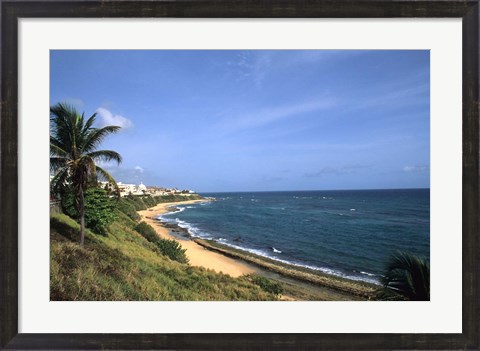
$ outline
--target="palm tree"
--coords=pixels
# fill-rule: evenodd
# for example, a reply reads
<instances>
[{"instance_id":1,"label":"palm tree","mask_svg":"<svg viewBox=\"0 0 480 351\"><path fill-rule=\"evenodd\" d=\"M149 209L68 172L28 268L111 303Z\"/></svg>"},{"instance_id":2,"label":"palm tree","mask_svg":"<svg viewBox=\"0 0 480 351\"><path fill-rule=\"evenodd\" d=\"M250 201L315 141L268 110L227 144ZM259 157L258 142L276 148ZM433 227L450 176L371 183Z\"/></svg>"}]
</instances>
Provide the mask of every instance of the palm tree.
<instances>
[{"instance_id":1,"label":"palm tree","mask_svg":"<svg viewBox=\"0 0 480 351\"><path fill-rule=\"evenodd\" d=\"M101 177L114 185L118 193L118 187L112 176L95 163L101 161L105 162L112 161L121 162L121 157L117 152L109 150L96 150L105 137L118 131L121 127L115 126L107 126L100 128L93 127L96 117L96 113L85 121L84 114L80 115L73 106L62 103L58 103L50 108L50 169L55 174L51 182L51 189L57 193L68 187L73 191L75 202L75 207L77 211L80 223L80 243L83 247L85 234L84 203L84 193L88 186L96 183L97 177Z\"/></svg>"},{"instance_id":2,"label":"palm tree","mask_svg":"<svg viewBox=\"0 0 480 351\"><path fill-rule=\"evenodd\" d=\"M383 289L380 294L380 299L387 300L399 300L397 299L416 301L430 301L430 266L426 259L404 252L396 252L391 258L387 265L385 274L382 278Z\"/></svg>"}]
</instances>

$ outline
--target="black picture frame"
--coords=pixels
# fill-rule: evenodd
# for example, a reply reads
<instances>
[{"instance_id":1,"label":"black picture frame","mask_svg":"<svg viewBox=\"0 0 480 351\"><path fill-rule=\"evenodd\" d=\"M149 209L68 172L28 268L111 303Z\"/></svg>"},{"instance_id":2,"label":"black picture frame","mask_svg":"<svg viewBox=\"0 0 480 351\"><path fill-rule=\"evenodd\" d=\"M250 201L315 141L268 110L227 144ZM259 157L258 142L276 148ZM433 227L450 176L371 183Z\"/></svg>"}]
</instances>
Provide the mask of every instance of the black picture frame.
<instances>
[{"instance_id":1,"label":"black picture frame","mask_svg":"<svg viewBox=\"0 0 480 351\"><path fill-rule=\"evenodd\" d=\"M479 349L479 311L479 248L479 63L479 0L451 1L416 1L288 0L245 0L223 1L215 0L177 1L1 1L1 66L0 179L0 349L163 349L194 350L327 350L446 349ZM462 333L458 334L18 334L18 169L17 158L18 146L17 123L18 81L18 31L17 22L19 18L44 18L138 17L269 18L275 17L292 18L370 18L449 17L462 18L463 42L463 131L462 220L463 270Z\"/></svg>"}]
</instances>

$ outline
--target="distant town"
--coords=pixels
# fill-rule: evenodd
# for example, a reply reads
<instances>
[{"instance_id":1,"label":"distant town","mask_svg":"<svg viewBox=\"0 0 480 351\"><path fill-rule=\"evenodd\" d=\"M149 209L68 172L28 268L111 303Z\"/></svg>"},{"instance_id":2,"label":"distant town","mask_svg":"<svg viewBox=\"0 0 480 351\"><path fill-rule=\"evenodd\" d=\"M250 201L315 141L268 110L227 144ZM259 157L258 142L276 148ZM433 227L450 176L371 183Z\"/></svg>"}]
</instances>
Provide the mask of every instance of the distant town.
<instances>
[{"instance_id":1,"label":"distant town","mask_svg":"<svg viewBox=\"0 0 480 351\"><path fill-rule=\"evenodd\" d=\"M125 197L130 195L135 196L142 196L146 195L155 196L159 196L178 195L189 196L197 193L193 190L185 189L181 190L177 188L170 188L154 186L147 186L140 182L140 184L132 184L117 182L118 189L121 197ZM114 192L115 188L112 183L105 181L99 181L97 186L102 189L106 190L110 193ZM53 178L53 175L50 175L50 182Z\"/></svg>"},{"instance_id":2,"label":"distant town","mask_svg":"<svg viewBox=\"0 0 480 351\"><path fill-rule=\"evenodd\" d=\"M168 188L153 186L145 186L142 181L139 185L134 184L130 184L119 182L117 184L121 197L130 196L128 195L139 196L146 195L157 196L176 195L180 195L189 196L196 193L195 191L187 189L181 190L174 188ZM111 191L115 190L112 184L106 181L100 181L99 186L103 189Z\"/></svg>"}]
</instances>

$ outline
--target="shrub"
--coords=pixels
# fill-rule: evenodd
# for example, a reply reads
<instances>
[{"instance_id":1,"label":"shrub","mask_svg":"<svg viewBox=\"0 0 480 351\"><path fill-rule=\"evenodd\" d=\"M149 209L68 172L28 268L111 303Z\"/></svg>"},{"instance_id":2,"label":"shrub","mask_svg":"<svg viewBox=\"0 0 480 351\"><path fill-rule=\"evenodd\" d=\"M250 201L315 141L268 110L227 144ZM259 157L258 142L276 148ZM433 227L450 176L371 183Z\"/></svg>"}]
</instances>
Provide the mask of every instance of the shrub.
<instances>
[{"instance_id":1,"label":"shrub","mask_svg":"<svg viewBox=\"0 0 480 351\"><path fill-rule=\"evenodd\" d=\"M185 253L187 249L182 249L182 248L179 242L175 240L161 239L157 244L157 245L162 253L164 255L175 261L182 263L188 263L188 259Z\"/></svg>"},{"instance_id":2,"label":"shrub","mask_svg":"<svg viewBox=\"0 0 480 351\"><path fill-rule=\"evenodd\" d=\"M118 205L118 209L125 214L131 219L135 221L139 220L141 218L140 217L136 211L135 207L131 202L124 198L123 198L119 200Z\"/></svg>"},{"instance_id":3,"label":"shrub","mask_svg":"<svg viewBox=\"0 0 480 351\"><path fill-rule=\"evenodd\" d=\"M106 235L106 227L116 219L115 210L117 206L117 200L108 196L105 190L96 187L94 188L90 188L86 190L84 195L85 213L85 226L98 234ZM73 192L69 191L62 196L62 210L68 215L73 218L78 218L78 213L74 205L74 199Z\"/></svg>"},{"instance_id":4,"label":"shrub","mask_svg":"<svg viewBox=\"0 0 480 351\"><path fill-rule=\"evenodd\" d=\"M258 275L252 274L248 276L253 283L257 285L265 291L276 295L282 294L284 290L281 284L270 280L264 277Z\"/></svg>"},{"instance_id":5,"label":"shrub","mask_svg":"<svg viewBox=\"0 0 480 351\"><path fill-rule=\"evenodd\" d=\"M146 239L151 242L156 242L161 239L157 234L153 227L148 224L149 223L143 222L141 222L136 225L134 229L139 233Z\"/></svg>"},{"instance_id":6,"label":"shrub","mask_svg":"<svg viewBox=\"0 0 480 351\"><path fill-rule=\"evenodd\" d=\"M116 214L116 218L117 216L116 222L117 222L132 229L134 228L137 223L123 212L121 212L117 207Z\"/></svg>"},{"instance_id":7,"label":"shrub","mask_svg":"<svg viewBox=\"0 0 480 351\"><path fill-rule=\"evenodd\" d=\"M156 245L162 255L164 255L175 261L182 263L188 263L188 259L185 253L187 249L183 249L178 241L174 240L163 239L159 237L153 227L145 222L141 222L136 225L134 229L139 233L146 239Z\"/></svg>"},{"instance_id":8,"label":"shrub","mask_svg":"<svg viewBox=\"0 0 480 351\"><path fill-rule=\"evenodd\" d=\"M145 210L147 209L147 207L140 196L137 196L129 195L125 197L126 202L127 201L134 206L136 211Z\"/></svg>"},{"instance_id":9,"label":"shrub","mask_svg":"<svg viewBox=\"0 0 480 351\"><path fill-rule=\"evenodd\" d=\"M156 202L152 196L144 196L142 199L144 203L147 207L152 207L156 205Z\"/></svg>"}]
</instances>

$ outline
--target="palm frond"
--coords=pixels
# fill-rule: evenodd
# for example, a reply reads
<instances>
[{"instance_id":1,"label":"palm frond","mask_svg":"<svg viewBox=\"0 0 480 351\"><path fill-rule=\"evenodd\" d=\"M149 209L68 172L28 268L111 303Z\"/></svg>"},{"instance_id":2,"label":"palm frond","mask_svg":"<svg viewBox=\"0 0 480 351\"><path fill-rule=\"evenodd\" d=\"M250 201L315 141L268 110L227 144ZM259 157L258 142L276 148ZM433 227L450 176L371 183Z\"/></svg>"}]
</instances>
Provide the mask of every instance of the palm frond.
<instances>
[{"instance_id":1,"label":"palm frond","mask_svg":"<svg viewBox=\"0 0 480 351\"><path fill-rule=\"evenodd\" d=\"M59 144L54 138L52 142L52 138L50 138L50 155L53 156L64 157L68 157L69 155L69 153L60 146L59 147L60 142Z\"/></svg>"},{"instance_id":2,"label":"palm frond","mask_svg":"<svg viewBox=\"0 0 480 351\"><path fill-rule=\"evenodd\" d=\"M69 160L67 158L59 157L50 157L50 171L55 173L62 168L66 166Z\"/></svg>"},{"instance_id":3,"label":"palm frond","mask_svg":"<svg viewBox=\"0 0 480 351\"><path fill-rule=\"evenodd\" d=\"M96 119L96 113L95 113L81 126L77 144L80 149L84 152L88 152L88 150L85 150L85 146L89 140L89 136L93 131L97 129L97 128L92 127ZM82 124L84 119L84 115L82 113Z\"/></svg>"},{"instance_id":4,"label":"palm frond","mask_svg":"<svg viewBox=\"0 0 480 351\"><path fill-rule=\"evenodd\" d=\"M120 195L120 190L116 182L112 176L105 170L102 168L98 166L96 168L97 174L106 181L107 181L113 185L116 191L118 198Z\"/></svg>"},{"instance_id":5,"label":"palm frond","mask_svg":"<svg viewBox=\"0 0 480 351\"><path fill-rule=\"evenodd\" d=\"M50 186L51 192L55 192L58 193L60 192L67 186L68 182L69 173L69 169L68 167L64 167L60 169L59 169L55 175L50 182Z\"/></svg>"},{"instance_id":6,"label":"palm frond","mask_svg":"<svg viewBox=\"0 0 480 351\"><path fill-rule=\"evenodd\" d=\"M428 262L424 259L407 253L397 252L391 258L386 267L386 271L382 279L382 283L384 287L388 292L396 294L410 300L430 300L430 270Z\"/></svg>"},{"instance_id":7,"label":"palm frond","mask_svg":"<svg viewBox=\"0 0 480 351\"><path fill-rule=\"evenodd\" d=\"M107 162L114 161L118 164L122 163L122 159L121 155L114 151L110 150L100 150L92 152L91 152L86 155L97 161L103 162Z\"/></svg>"},{"instance_id":8,"label":"palm frond","mask_svg":"<svg viewBox=\"0 0 480 351\"><path fill-rule=\"evenodd\" d=\"M97 113L94 113L85 123L84 129L87 130L91 129L96 119Z\"/></svg>"},{"instance_id":9,"label":"palm frond","mask_svg":"<svg viewBox=\"0 0 480 351\"><path fill-rule=\"evenodd\" d=\"M50 109L51 113L57 116L67 118L72 115L76 115L78 114L76 110L72 105L65 103L57 103L57 104L51 107Z\"/></svg>"},{"instance_id":10,"label":"palm frond","mask_svg":"<svg viewBox=\"0 0 480 351\"><path fill-rule=\"evenodd\" d=\"M74 107L66 104L59 103L51 107L50 120L50 143L73 155L73 150L76 145L76 138L78 114Z\"/></svg>"},{"instance_id":11,"label":"palm frond","mask_svg":"<svg viewBox=\"0 0 480 351\"><path fill-rule=\"evenodd\" d=\"M92 129L85 138L85 142L83 146L83 152L90 152L94 150L108 135L113 134L119 131L122 128L118 126L107 126L102 128L96 129Z\"/></svg>"}]
</instances>

